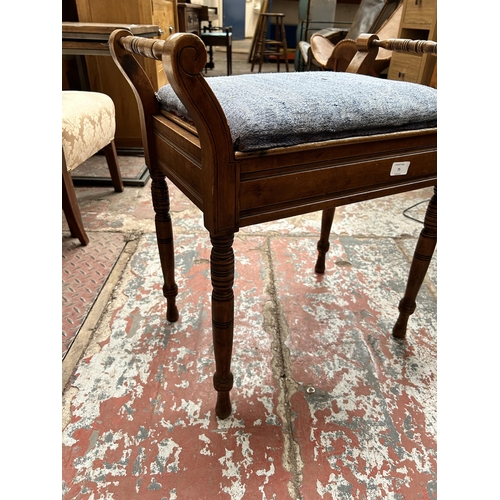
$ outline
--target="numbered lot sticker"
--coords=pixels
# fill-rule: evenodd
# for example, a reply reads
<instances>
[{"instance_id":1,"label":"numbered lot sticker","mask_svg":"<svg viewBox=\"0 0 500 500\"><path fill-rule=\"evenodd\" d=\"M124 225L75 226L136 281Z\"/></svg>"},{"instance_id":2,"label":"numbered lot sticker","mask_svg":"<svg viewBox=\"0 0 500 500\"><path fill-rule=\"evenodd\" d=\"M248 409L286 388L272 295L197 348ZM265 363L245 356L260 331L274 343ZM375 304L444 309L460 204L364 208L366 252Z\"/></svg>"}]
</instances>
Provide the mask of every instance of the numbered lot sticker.
<instances>
[{"instance_id":1,"label":"numbered lot sticker","mask_svg":"<svg viewBox=\"0 0 500 500\"><path fill-rule=\"evenodd\" d=\"M390 174L392 176L402 175L406 175L408 171L410 164L409 160L404 162L397 162L393 163Z\"/></svg>"}]
</instances>

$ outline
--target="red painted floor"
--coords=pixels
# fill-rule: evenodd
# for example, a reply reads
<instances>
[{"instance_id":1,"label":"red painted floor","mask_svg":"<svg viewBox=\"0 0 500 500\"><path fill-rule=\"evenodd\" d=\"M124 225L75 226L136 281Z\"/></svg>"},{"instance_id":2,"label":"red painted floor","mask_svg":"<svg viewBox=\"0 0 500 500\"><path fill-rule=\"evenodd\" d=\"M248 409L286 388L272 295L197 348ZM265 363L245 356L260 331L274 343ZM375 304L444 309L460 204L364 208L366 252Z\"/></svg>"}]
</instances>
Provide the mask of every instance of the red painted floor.
<instances>
[{"instance_id":1,"label":"red painted floor","mask_svg":"<svg viewBox=\"0 0 500 500\"><path fill-rule=\"evenodd\" d=\"M119 233L94 233L91 246L84 247L80 245L79 241L70 237L63 238L63 261L62 266L64 275L62 288L63 308L63 316L62 333L63 337L62 352L64 358L108 277L118 257L124 248L125 244L123 235Z\"/></svg>"},{"instance_id":2,"label":"red painted floor","mask_svg":"<svg viewBox=\"0 0 500 500\"><path fill-rule=\"evenodd\" d=\"M120 194L109 188L76 188L90 242L86 249L70 238L63 216L63 372L69 373L63 392L62 499L278 499L437 499L436 386L436 255L431 264L405 341L394 340L390 334L408 273L411 256L422 224L403 215L404 210L421 221L432 190L428 189L341 208L336 213L325 275L313 273L321 215L317 213L244 229L234 237L236 262L233 414L223 422L214 416L213 361L210 316L209 241L199 212L171 185L180 320L168 324L148 186L127 188ZM74 341L89 330L88 342Z\"/></svg>"},{"instance_id":3,"label":"red painted floor","mask_svg":"<svg viewBox=\"0 0 500 500\"><path fill-rule=\"evenodd\" d=\"M102 285L97 278L117 281L84 354L75 366L64 394L63 469L63 498L251 498L436 498L436 326L435 261L423 288L407 341L395 341L390 335L420 224L404 217L401 211L429 197L429 190L339 209L325 276L317 276L313 271L319 225L319 213L249 228L236 236L236 324L233 366L233 415L224 422L214 417L213 366L210 326L209 242L199 214L179 192L172 187L172 212L175 222L180 319L176 324L167 323L151 211L144 208L150 192L148 186L116 194L108 188L77 188L91 244L80 248L63 229L63 316L67 321L81 292L79 313L71 326L75 331ZM132 243L138 245L120 276L111 274L117 255ZM412 209L417 218L423 214L424 205ZM80 289L70 286L78 278Z\"/></svg>"}]
</instances>

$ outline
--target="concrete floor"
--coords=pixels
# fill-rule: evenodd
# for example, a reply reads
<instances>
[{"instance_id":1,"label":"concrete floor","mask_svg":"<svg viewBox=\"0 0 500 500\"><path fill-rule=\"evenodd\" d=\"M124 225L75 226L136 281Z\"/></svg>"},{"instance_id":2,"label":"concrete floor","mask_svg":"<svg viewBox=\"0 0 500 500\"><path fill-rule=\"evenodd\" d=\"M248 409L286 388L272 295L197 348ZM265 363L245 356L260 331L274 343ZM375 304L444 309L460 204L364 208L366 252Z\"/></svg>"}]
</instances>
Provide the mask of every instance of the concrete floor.
<instances>
[{"instance_id":1,"label":"concrete floor","mask_svg":"<svg viewBox=\"0 0 500 500\"><path fill-rule=\"evenodd\" d=\"M390 336L423 217L432 188L339 208L335 218L326 272L322 277L313 273L321 215L316 213L243 229L236 235L234 248L236 257L233 415L223 422L214 417L213 364L210 318L209 240L198 210L171 184L180 316L178 323L167 323L148 182L145 187L126 187L122 194L105 187L80 187L76 189L90 243L86 248L70 237L64 216L62 222L63 274L63 469L63 499L69 499L324 499L434 499L437 491L436 442L436 255L418 298L418 305L404 342ZM106 171L103 157L96 157L78 169L80 175ZM141 167L142 157L119 157L123 172ZM250 71L244 52L234 54L233 72ZM216 51L214 76L225 73L224 53Z\"/></svg>"}]
</instances>

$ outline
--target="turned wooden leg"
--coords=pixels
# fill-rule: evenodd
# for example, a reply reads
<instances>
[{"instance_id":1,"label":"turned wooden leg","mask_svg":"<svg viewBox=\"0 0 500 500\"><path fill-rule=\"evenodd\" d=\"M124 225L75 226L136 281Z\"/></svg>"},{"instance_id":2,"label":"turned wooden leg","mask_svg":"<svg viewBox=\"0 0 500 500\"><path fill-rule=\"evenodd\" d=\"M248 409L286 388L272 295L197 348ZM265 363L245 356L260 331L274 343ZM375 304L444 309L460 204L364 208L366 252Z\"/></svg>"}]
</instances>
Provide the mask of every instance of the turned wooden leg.
<instances>
[{"instance_id":1,"label":"turned wooden leg","mask_svg":"<svg viewBox=\"0 0 500 500\"><path fill-rule=\"evenodd\" d=\"M409 276L405 293L399 304L399 317L393 329L393 335L398 338L404 338L406 334L408 320L411 314L415 311L416 305L416 297L422 284L430 263L437 241L437 188L429 203L424 222L424 227L420 234L414 254L410 269Z\"/></svg>"},{"instance_id":2,"label":"turned wooden leg","mask_svg":"<svg viewBox=\"0 0 500 500\"><path fill-rule=\"evenodd\" d=\"M107 162L111 177L113 186L116 192L123 192L124 188L120 170L118 164L118 159L114 140L109 144L103 148L105 156Z\"/></svg>"},{"instance_id":3,"label":"turned wooden leg","mask_svg":"<svg viewBox=\"0 0 500 500\"><path fill-rule=\"evenodd\" d=\"M172 223L170 215L170 206L169 193L165 177L161 174L152 174L152 182L151 189L153 206L155 211L155 223L160 260L164 279L163 293L167 301L167 312L166 317L169 322L176 322L179 316L176 304L176 297L178 292L178 288L175 282L175 262Z\"/></svg>"},{"instance_id":4,"label":"turned wooden leg","mask_svg":"<svg viewBox=\"0 0 500 500\"><path fill-rule=\"evenodd\" d=\"M71 236L79 239L82 246L86 246L89 242L89 238L85 231L73 183L70 173L67 169L64 153L64 150L62 153L62 207L70 230Z\"/></svg>"},{"instance_id":5,"label":"turned wooden leg","mask_svg":"<svg viewBox=\"0 0 500 500\"><path fill-rule=\"evenodd\" d=\"M233 376L230 370L232 352L234 321L234 296L233 292L234 272L234 255L232 247L234 234L215 237L211 235L212 249L210 259L211 279L213 288L212 297L212 319L213 341L216 369L213 379L214 388L217 392L216 415L223 420L231 414L230 391L233 385Z\"/></svg>"},{"instance_id":6,"label":"turned wooden leg","mask_svg":"<svg viewBox=\"0 0 500 500\"><path fill-rule=\"evenodd\" d=\"M318 253L317 261L315 267L315 272L320 273L324 273L325 269L325 264L326 254L328 251L330 246L329 239L331 229L334 217L335 208L323 210L322 217L321 229L320 238L317 245Z\"/></svg>"}]
</instances>

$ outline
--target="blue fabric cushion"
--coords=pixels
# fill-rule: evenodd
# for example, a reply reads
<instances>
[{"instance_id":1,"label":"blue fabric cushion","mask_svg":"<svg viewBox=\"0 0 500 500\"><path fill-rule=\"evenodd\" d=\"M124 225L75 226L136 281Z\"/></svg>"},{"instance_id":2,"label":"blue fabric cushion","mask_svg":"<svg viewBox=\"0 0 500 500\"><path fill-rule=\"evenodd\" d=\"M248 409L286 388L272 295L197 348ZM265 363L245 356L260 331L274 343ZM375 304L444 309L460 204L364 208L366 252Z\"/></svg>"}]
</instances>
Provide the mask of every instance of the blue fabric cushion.
<instances>
[{"instance_id":1,"label":"blue fabric cushion","mask_svg":"<svg viewBox=\"0 0 500 500\"><path fill-rule=\"evenodd\" d=\"M206 78L226 116L236 151L251 151L318 141L357 136L433 127L437 126L437 91L427 86L346 73L314 71L310 72L275 73L262 73ZM190 120L187 112L169 84L158 90L157 97L162 108Z\"/></svg>"}]
</instances>

